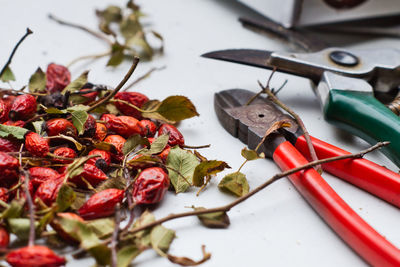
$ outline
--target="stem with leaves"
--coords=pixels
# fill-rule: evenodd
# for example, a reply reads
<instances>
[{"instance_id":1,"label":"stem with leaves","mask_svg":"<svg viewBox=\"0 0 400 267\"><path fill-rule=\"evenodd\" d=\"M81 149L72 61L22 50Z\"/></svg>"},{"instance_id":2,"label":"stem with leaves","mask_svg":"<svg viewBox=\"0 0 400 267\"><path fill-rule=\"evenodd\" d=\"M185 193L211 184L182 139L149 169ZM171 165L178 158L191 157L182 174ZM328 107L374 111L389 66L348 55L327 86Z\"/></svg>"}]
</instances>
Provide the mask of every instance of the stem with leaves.
<instances>
[{"instance_id":1,"label":"stem with leaves","mask_svg":"<svg viewBox=\"0 0 400 267\"><path fill-rule=\"evenodd\" d=\"M0 72L0 77L2 77L2 76L11 63L12 59L21 43L24 41L27 36L33 33L28 27L26 30L26 32L23 37L19 40L13 49L12 52L9 57L6 63L3 67Z\"/></svg>"},{"instance_id":2,"label":"stem with leaves","mask_svg":"<svg viewBox=\"0 0 400 267\"><path fill-rule=\"evenodd\" d=\"M133 229L129 231L130 234L134 234L141 231L154 226L164 223L164 222L179 218L191 216L195 216L203 214L219 212L228 212L234 207L248 199L268 186L273 183L284 177L288 176L297 172L303 170L322 164L340 160L349 159L353 159L362 158L366 154L389 144L389 142L380 142L369 148L358 153L351 154L318 160L310 162L302 166L297 167L290 170L279 173L273 176L265 182L254 189L245 195L226 205L214 208L198 210L187 212L180 213L176 214L171 214L165 217L152 222Z\"/></svg>"}]
</instances>

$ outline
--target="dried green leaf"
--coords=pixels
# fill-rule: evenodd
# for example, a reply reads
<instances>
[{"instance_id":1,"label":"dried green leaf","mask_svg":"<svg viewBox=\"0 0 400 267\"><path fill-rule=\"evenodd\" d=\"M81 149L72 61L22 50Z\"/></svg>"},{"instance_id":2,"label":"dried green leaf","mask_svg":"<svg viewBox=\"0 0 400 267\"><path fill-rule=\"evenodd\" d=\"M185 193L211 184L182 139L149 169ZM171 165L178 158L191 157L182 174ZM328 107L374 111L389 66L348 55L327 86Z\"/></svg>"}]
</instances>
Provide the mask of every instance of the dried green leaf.
<instances>
[{"instance_id":1,"label":"dried green leaf","mask_svg":"<svg viewBox=\"0 0 400 267\"><path fill-rule=\"evenodd\" d=\"M198 218L203 225L209 228L226 228L230 225L230 221L228 216L226 212L215 212L213 213L208 213L197 215ZM201 207L193 207L193 209L197 211L200 210L205 210L205 208Z\"/></svg>"},{"instance_id":2,"label":"dried green leaf","mask_svg":"<svg viewBox=\"0 0 400 267\"><path fill-rule=\"evenodd\" d=\"M100 18L100 22L99 27L101 31L107 34L114 34L109 27L109 25L113 22L119 23L122 19L122 11L120 7L116 6L108 6L106 9L101 11L97 10L96 13L99 18Z\"/></svg>"},{"instance_id":3,"label":"dried green leaf","mask_svg":"<svg viewBox=\"0 0 400 267\"><path fill-rule=\"evenodd\" d=\"M170 246L170 245L175 237L175 231L168 229L161 225L156 225L158 226L153 227L151 231L150 236L151 244L153 248L159 255L164 256L165 256L165 254L168 250Z\"/></svg>"},{"instance_id":4,"label":"dried green leaf","mask_svg":"<svg viewBox=\"0 0 400 267\"><path fill-rule=\"evenodd\" d=\"M29 91L32 93L37 93L42 92L45 90L46 84L46 74L41 70L40 66L30 78L29 81Z\"/></svg>"},{"instance_id":5,"label":"dried green leaf","mask_svg":"<svg viewBox=\"0 0 400 267\"><path fill-rule=\"evenodd\" d=\"M65 110L61 110L57 108L53 107L49 107L51 108L46 108L45 111L47 114L65 114L68 112Z\"/></svg>"},{"instance_id":6,"label":"dried green leaf","mask_svg":"<svg viewBox=\"0 0 400 267\"><path fill-rule=\"evenodd\" d=\"M131 168L138 169L144 169L148 167L150 165L159 166L163 164L163 162L160 158L160 157L149 155L143 155L139 154L142 156L135 158L134 158L128 161L127 163Z\"/></svg>"},{"instance_id":7,"label":"dried green leaf","mask_svg":"<svg viewBox=\"0 0 400 267\"><path fill-rule=\"evenodd\" d=\"M6 138L10 136L20 140L23 140L27 132L29 132L30 131L26 129L21 127L4 125L5 124L0 124L0 137Z\"/></svg>"},{"instance_id":8,"label":"dried green leaf","mask_svg":"<svg viewBox=\"0 0 400 267\"><path fill-rule=\"evenodd\" d=\"M35 131L37 134L42 135L43 131L43 129L45 121L34 121L33 123L32 121L33 128L34 126Z\"/></svg>"},{"instance_id":9,"label":"dried green leaf","mask_svg":"<svg viewBox=\"0 0 400 267\"><path fill-rule=\"evenodd\" d=\"M19 239L24 240L28 240L29 236L30 226L30 222L29 218L10 218L9 220L8 218L8 223L11 233L15 234ZM35 227L37 233L39 229L39 222L35 221Z\"/></svg>"},{"instance_id":10,"label":"dried green leaf","mask_svg":"<svg viewBox=\"0 0 400 267\"><path fill-rule=\"evenodd\" d=\"M2 212L1 217L3 219L16 218L20 217L23 211L23 208L25 203L25 199L16 199L12 200L8 207Z\"/></svg>"},{"instance_id":11,"label":"dried green leaf","mask_svg":"<svg viewBox=\"0 0 400 267\"><path fill-rule=\"evenodd\" d=\"M82 104L88 102L89 98L84 96L85 95L73 94L71 95L70 95L68 99L72 104L73 105L77 105Z\"/></svg>"},{"instance_id":12,"label":"dried green leaf","mask_svg":"<svg viewBox=\"0 0 400 267\"><path fill-rule=\"evenodd\" d=\"M126 40L126 44L127 46L132 48L134 52L133 51L132 56L139 55L141 59L142 58L148 60L149 60L153 57L154 51L153 53L153 49L147 41L143 32L139 32L134 36L133 36Z\"/></svg>"},{"instance_id":13,"label":"dried green leaf","mask_svg":"<svg viewBox=\"0 0 400 267\"><path fill-rule=\"evenodd\" d=\"M89 107L85 105L79 104L80 105L75 105L67 108L66 111L71 113L75 111L87 111Z\"/></svg>"},{"instance_id":14,"label":"dried green leaf","mask_svg":"<svg viewBox=\"0 0 400 267\"><path fill-rule=\"evenodd\" d=\"M152 33L154 37L155 37L160 40L161 44L161 47L159 49L160 52L162 53L164 49L164 39L161 34L153 30L149 32Z\"/></svg>"},{"instance_id":15,"label":"dried green leaf","mask_svg":"<svg viewBox=\"0 0 400 267\"><path fill-rule=\"evenodd\" d=\"M196 261L187 257L180 257L169 254L168 253L167 257L172 263L178 264L182 266L196 266L201 264L205 262L211 258L211 254L205 251L205 247L203 244L202 249L203 256L201 260Z\"/></svg>"},{"instance_id":16,"label":"dried green leaf","mask_svg":"<svg viewBox=\"0 0 400 267\"><path fill-rule=\"evenodd\" d=\"M97 264L101 266L106 266L110 264L111 254L111 250L104 244L100 244L98 245L93 247L88 250L91 255L93 256L96 261Z\"/></svg>"},{"instance_id":17,"label":"dried green leaf","mask_svg":"<svg viewBox=\"0 0 400 267\"><path fill-rule=\"evenodd\" d=\"M220 190L234 195L239 197L244 195L248 193L249 191L249 187L245 174L244 174L240 172L235 172L225 176L220 182L218 186Z\"/></svg>"},{"instance_id":18,"label":"dried green leaf","mask_svg":"<svg viewBox=\"0 0 400 267\"><path fill-rule=\"evenodd\" d=\"M124 53L125 48L119 44L118 43L114 43L112 46L111 52L111 56L108 62L107 61L107 66L112 66L114 67L120 65L124 59L125 56Z\"/></svg>"},{"instance_id":19,"label":"dried green leaf","mask_svg":"<svg viewBox=\"0 0 400 267\"><path fill-rule=\"evenodd\" d=\"M141 252L141 251L137 246L133 245L128 245L118 250L117 255L117 267L126 267L130 266L130 264Z\"/></svg>"},{"instance_id":20,"label":"dried green leaf","mask_svg":"<svg viewBox=\"0 0 400 267\"><path fill-rule=\"evenodd\" d=\"M56 201L59 213L60 212L64 211L67 209L74 203L76 196L76 195L73 189L69 186L67 184L63 184L60 189L57 196Z\"/></svg>"},{"instance_id":21,"label":"dried green leaf","mask_svg":"<svg viewBox=\"0 0 400 267\"><path fill-rule=\"evenodd\" d=\"M176 121L176 122L199 115L197 112L195 107L191 101L187 97L183 96L169 96L161 102L157 109L157 113L169 120Z\"/></svg>"},{"instance_id":22,"label":"dried green leaf","mask_svg":"<svg viewBox=\"0 0 400 267\"><path fill-rule=\"evenodd\" d=\"M230 167L227 163L223 161L213 160L209 160L201 162L199 165L197 165L194 171L193 180L193 185L199 187L203 185L204 183L204 177L208 176L209 175L213 175L224 170L226 168L230 168Z\"/></svg>"},{"instance_id":23,"label":"dried green leaf","mask_svg":"<svg viewBox=\"0 0 400 267\"><path fill-rule=\"evenodd\" d=\"M10 67L8 65L5 70L1 76L0 79L3 83L4 82L15 81L15 77Z\"/></svg>"},{"instance_id":24,"label":"dried green leaf","mask_svg":"<svg viewBox=\"0 0 400 267\"><path fill-rule=\"evenodd\" d=\"M185 192L193 182L193 177L194 171L199 162L197 158L194 154L181 148L177 146L170 149L166 164L169 172L170 181L175 189L176 193Z\"/></svg>"},{"instance_id":25,"label":"dried green leaf","mask_svg":"<svg viewBox=\"0 0 400 267\"><path fill-rule=\"evenodd\" d=\"M77 130L79 135L83 134L85 129L85 127L84 126L89 116L87 112L85 111L80 110L76 110L71 113L72 117L72 122L74 126L75 126Z\"/></svg>"},{"instance_id":26,"label":"dried green leaf","mask_svg":"<svg viewBox=\"0 0 400 267\"><path fill-rule=\"evenodd\" d=\"M88 79L88 71L84 71L79 77L73 81L63 89L62 94L64 94L67 92L73 92L78 91L87 83Z\"/></svg>"},{"instance_id":27,"label":"dried green leaf","mask_svg":"<svg viewBox=\"0 0 400 267\"><path fill-rule=\"evenodd\" d=\"M80 151L84 148L84 146L74 138L70 136L63 135L59 134L60 138L70 141L74 144L77 150Z\"/></svg>"},{"instance_id":28,"label":"dried green leaf","mask_svg":"<svg viewBox=\"0 0 400 267\"><path fill-rule=\"evenodd\" d=\"M90 220L84 223L97 235L98 238L103 238L109 236L113 233L115 227L115 223L113 219L109 218L102 218L100 219Z\"/></svg>"},{"instance_id":29,"label":"dried green leaf","mask_svg":"<svg viewBox=\"0 0 400 267\"><path fill-rule=\"evenodd\" d=\"M162 134L162 135L157 137L153 142L151 145L149 152L149 153L153 155L156 154L161 153L164 149L168 143L169 137L169 135L167 134Z\"/></svg>"},{"instance_id":30,"label":"dried green leaf","mask_svg":"<svg viewBox=\"0 0 400 267\"><path fill-rule=\"evenodd\" d=\"M126 186L126 179L123 178L123 176L114 176L116 177L111 177L103 182L95 188L98 192L102 191L106 189L114 188L123 190Z\"/></svg>"},{"instance_id":31,"label":"dried green leaf","mask_svg":"<svg viewBox=\"0 0 400 267\"><path fill-rule=\"evenodd\" d=\"M131 227L130 230L146 225L155 221L155 217L150 211L146 210L142 213L142 214L134 223ZM146 229L136 233L135 236L136 237L140 239L141 238L145 237L145 236L150 234L151 230L151 228L147 228L149 229Z\"/></svg>"},{"instance_id":32,"label":"dried green leaf","mask_svg":"<svg viewBox=\"0 0 400 267\"><path fill-rule=\"evenodd\" d=\"M139 145L149 146L150 144L147 138L142 137L138 134L135 134L128 138L124 144L122 151L124 155L126 155L131 152L135 150Z\"/></svg>"},{"instance_id":33,"label":"dried green leaf","mask_svg":"<svg viewBox=\"0 0 400 267\"><path fill-rule=\"evenodd\" d=\"M259 159L263 159L265 158L265 154L263 153L258 154L255 150L251 150L246 148L243 148L241 152L241 154L245 159L250 161L253 160Z\"/></svg>"},{"instance_id":34,"label":"dried green leaf","mask_svg":"<svg viewBox=\"0 0 400 267\"><path fill-rule=\"evenodd\" d=\"M72 163L68 164L66 172L66 178L73 177L77 176L81 174L83 170L83 166L86 162L88 159L93 158L93 155L90 156L82 157L75 159Z\"/></svg>"},{"instance_id":35,"label":"dried green leaf","mask_svg":"<svg viewBox=\"0 0 400 267\"><path fill-rule=\"evenodd\" d=\"M139 35L142 31L142 27L135 14L131 14L125 18L121 23L120 25L120 29L121 33L125 39L125 40L129 40L131 38L135 36L139 33Z\"/></svg>"},{"instance_id":36,"label":"dried green leaf","mask_svg":"<svg viewBox=\"0 0 400 267\"><path fill-rule=\"evenodd\" d=\"M78 210L86 201L86 195L84 193L80 192L75 192L76 196L76 197L73 203L71 204L70 208L73 210Z\"/></svg>"},{"instance_id":37,"label":"dried green leaf","mask_svg":"<svg viewBox=\"0 0 400 267\"><path fill-rule=\"evenodd\" d=\"M99 143L95 143L93 146L98 149L108 151L108 152L116 154L117 152L116 147L113 145L109 143L105 142L97 142Z\"/></svg>"}]
</instances>

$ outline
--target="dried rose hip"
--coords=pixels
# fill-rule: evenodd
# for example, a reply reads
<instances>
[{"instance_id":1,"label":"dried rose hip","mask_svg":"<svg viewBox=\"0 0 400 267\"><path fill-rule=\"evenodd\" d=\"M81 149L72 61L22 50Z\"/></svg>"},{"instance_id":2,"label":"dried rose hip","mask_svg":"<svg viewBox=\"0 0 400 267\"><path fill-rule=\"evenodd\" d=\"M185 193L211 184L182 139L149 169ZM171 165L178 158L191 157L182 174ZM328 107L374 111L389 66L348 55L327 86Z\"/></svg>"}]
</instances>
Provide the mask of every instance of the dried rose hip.
<instances>
[{"instance_id":1,"label":"dried rose hip","mask_svg":"<svg viewBox=\"0 0 400 267\"><path fill-rule=\"evenodd\" d=\"M47 90L53 93L62 91L70 82L71 80L71 75L69 71L66 67L52 63L48 65L46 72L46 86Z\"/></svg>"},{"instance_id":2,"label":"dried rose hip","mask_svg":"<svg viewBox=\"0 0 400 267\"><path fill-rule=\"evenodd\" d=\"M97 140L102 141L104 140L107 135L107 128L104 124L100 123L96 123L96 130L94 138Z\"/></svg>"},{"instance_id":3,"label":"dried rose hip","mask_svg":"<svg viewBox=\"0 0 400 267\"><path fill-rule=\"evenodd\" d=\"M56 267L65 265L66 261L64 257L61 257L56 254L50 249L44 246L35 245L33 246L29 246L20 248L10 252L6 256L6 260L11 266L16 267L26 267L30 266L35 267Z\"/></svg>"},{"instance_id":4,"label":"dried rose hip","mask_svg":"<svg viewBox=\"0 0 400 267\"><path fill-rule=\"evenodd\" d=\"M29 169L29 172L31 177L31 181L34 187L35 188L39 187L42 183L48 180L54 179L58 177L59 177L59 173L56 171L50 168L42 167L33 167Z\"/></svg>"},{"instance_id":5,"label":"dried rose hip","mask_svg":"<svg viewBox=\"0 0 400 267\"><path fill-rule=\"evenodd\" d=\"M141 108L145 103L149 101L148 97L140 93L136 92L118 92L115 96L114 98L117 99L125 101L139 108ZM115 105L121 113L125 115L132 116L139 119L142 117L141 112L134 108L126 104L119 102L115 102Z\"/></svg>"},{"instance_id":6,"label":"dried rose hip","mask_svg":"<svg viewBox=\"0 0 400 267\"><path fill-rule=\"evenodd\" d=\"M90 88L84 88L80 89L80 92L84 92L89 91L88 93L80 95L86 98L87 100L83 103L82 104L86 105L94 101L94 99L95 101L98 94L98 92L96 91L94 91Z\"/></svg>"},{"instance_id":7,"label":"dried rose hip","mask_svg":"<svg viewBox=\"0 0 400 267\"><path fill-rule=\"evenodd\" d=\"M8 120L10 121L5 121L7 122L3 123L4 125L13 126L19 127L23 128L25 126L25 122L20 120L16 121L14 121Z\"/></svg>"},{"instance_id":8,"label":"dried rose hip","mask_svg":"<svg viewBox=\"0 0 400 267\"><path fill-rule=\"evenodd\" d=\"M89 115L87 120L86 121L84 125L84 131L82 135L84 137L94 137L94 136L96 132L96 122L95 118L91 115Z\"/></svg>"},{"instance_id":9,"label":"dried rose hip","mask_svg":"<svg viewBox=\"0 0 400 267\"><path fill-rule=\"evenodd\" d=\"M14 120L26 120L33 116L36 113L37 105L35 97L29 94L23 94L25 95L20 95L16 97L11 107L9 114L10 119Z\"/></svg>"},{"instance_id":10,"label":"dried rose hip","mask_svg":"<svg viewBox=\"0 0 400 267\"><path fill-rule=\"evenodd\" d=\"M3 185L9 185L13 183L18 177L18 175L19 163L17 159L3 152L0 152L0 184Z\"/></svg>"},{"instance_id":11,"label":"dried rose hip","mask_svg":"<svg viewBox=\"0 0 400 267\"><path fill-rule=\"evenodd\" d=\"M88 164L84 164L84 168L81 174L72 178L71 177L71 182L75 183L78 187L87 188L87 185L84 180L85 180L92 186L96 186L102 182L108 179L107 175L100 169L98 168L94 165Z\"/></svg>"},{"instance_id":12,"label":"dried rose hip","mask_svg":"<svg viewBox=\"0 0 400 267\"><path fill-rule=\"evenodd\" d=\"M127 116L117 116L110 114L106 114L102 115L101 120L106 122L106 127L111 131L115 132L115 133L127 138L134 134L141 134L142 132L142 128L140 125L138 120L133 117Z\"/></svg>"},{"instance_id":13,"label":"dried rose hip","mask_svg":"<svg viewBox=\"0 0 400 267\"><path fill-rule=\"evenodd\" d=\"M64 159L54 159L54 161L59 163L66 164L70 163L73 161L72 159L76 158L77 156L76 152L72 149L67 147L59 147L61 148L57 148L53 153L54 155L67 158L71 158L71 160Z\"/></svg>"},{"instance_id":14,"label":"dried rose hip","mask_svg":"<svg viewBox=\"0 0 400 267\"><path fill-rule=\"evenodd\" d=\"M162 168L156 167L152 167L142 171L134 182L132 194L133 199L136 204L152 204L160 202L168 188L170 183L168 176Z\"/></svg>"},{"instance_id":15,"label":"dried rose hip","mask_svg":"<svg viewBox=\"0 0 400 267\"><path fill-rule=\"evenodd\" d=\"M0 151L3 152L14 152L19 151L19 147L17 143L18 142L13 141L3 138L0 137Z\"/></svg>"},{"instance_id":16,"label":"dried rose hip","mask_svg":"<svg viewBox=\"0 0 400 267\"><path fill-rule=\"evenodd\" d=\"M4 101L0 99L0 123L3 123L9 119L8 115L9 111L9 109L7 105Z\"/></svg>"},{"instance_id":17,"label":"dried rose hip","mask_svg":"<svg viewBox=\"0 0 400 267\"><path fill-rule=\"evenodd\" d=\"M171 147L167 147L159 154L157 155L163 160L164 164L167 160Z\"/></svg>"},{"instance_id":18,"label":"dried rose hip","mask_svg":"<svg viewBox=\"0 0 400 267\"><path fill-rule=\"evenodd\" d=\"M98 155L101 157L97 157L89 159L86 163L91 165L95 165L97 167L102 170L107 170L107 169L111 162L111 154L110 152L98 149L94 149L88 153L89 156L94 155Z\"/></svg>"},{"instance_id":19,"label":"dried rose hip","mask_svg":"<svg viewBox=\"0 0 400 267\"><path fill-rule=\"evenodd\" d=\"M106 189L95 194L90 197L87 201L77 212L85 219L93 219L110 216L114 214L115 208L117 204L122 202L124 195L124 190L121 190L113 188L111 189Z\"/></svg>"},{"instance_id":20,"label":"dried rose hip","mask_svg":"<svg viewBox=\"0 0 400 267\"><path fill-rule=\"evenodd\" d=\"M79 241L77 240L71 236L71 235L64 231L60 224L58 220L59 218L75 220L80 222L84 222L84 219L80 216L74 213L69 212L66 212L62 213L57 213L57 217L50 223L51 226L63 240L70 243L75 243Z\"/></svg>"},{"instance_id":21,"label":"dried rose hip","mask_svg":"<svg viewBox=\"0 0 400 267\"><path fill-rule=\"evenodd\" d=\"M42 137L38 134L33 132L29 132L25 137L25 148L34 156L41 157L45 157L49 152L49 145L48 140Z\"/></svg>"},{"instance_id":22,"label":"dried rose hip","mask_svg":"<svg viewBox=\"0 0 400 267\"><path fill-rule=\"evenodd\" d=\"M77 134L77 130L75 126L69 121L65 119L61 118L54 118L56 119L51 119L46 122L45 127L45 131L47 132L48 136L56 136L60 134L72 136L76 136Z\"/></svg>"},{"instance_id":23,"label":"dried rose hip","mask_svg":"<svg viewBox=\"0 0 400 267\"><path fill-rule=\"evenodd\" d=\"M155 124L152 121L148 120L140 120L139 123L143 130L141 135L147 137L152 137L156 134L157 128Z\"/></svg>"},{"instance_id":24,"label":"dried rose hip","mask_svg":"<svg viewBox=\"0 0 400 267\"><path fill-rule=\"evenodd\" d=\"M114 159L118 161L120 161L123 159L123 155L122 150L124 145L126 141L126 139L125 139L119 135L108 135L104 140L104 142L109 143L115 146L116 150L117 150L117 154L113 154Z\"/></svg>"},{"instance_id":25,"label":"dried rose hip","mask_svg":"<svg viewBox=\"0 0 400 267\"><path fill-rule=\"evenodd\" d=\"M65 175L61 174L63 175L58 175L56 178L47 180L40 184L40 185L35 193L35 194L34 198L36 202L39 199L45 204L50 207L55 201L57 197L58 192L61 187L62 186Z\"/></svg>"},{"instance_id":26,"label":"dried rose hip","mask_svg":"<svg viewBox=\"0 0 400 267\"><path fill-rule=\"evenodd\" d=\"M5 228L4 227L0 227L0 248L7 248L9 244L10 238L9 239L9 234Z\"/></svg>"},{"instance_id":27,"label":"dried rose hip","mask_svg":"<svg viewBox=\"0 0 400 267\"><path fill-rule=\"evenodd\" d=\"M159 129L158 131L158 135L166 134L170 134L169 135L168 145L172 147L177 145L182 146L184 145L184 137L176 127L170 124L162 124Z\"/></svg>"}]
</instances>

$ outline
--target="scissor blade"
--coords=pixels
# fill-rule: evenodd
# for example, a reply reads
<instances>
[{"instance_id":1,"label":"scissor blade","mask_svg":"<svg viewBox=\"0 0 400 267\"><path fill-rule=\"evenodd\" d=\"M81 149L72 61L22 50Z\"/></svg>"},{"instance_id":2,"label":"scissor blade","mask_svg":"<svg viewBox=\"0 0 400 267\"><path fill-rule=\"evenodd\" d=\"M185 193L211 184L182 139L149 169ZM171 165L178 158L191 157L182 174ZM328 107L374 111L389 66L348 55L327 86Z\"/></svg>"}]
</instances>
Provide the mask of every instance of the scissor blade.
<instances>
[{"instance_id":1,"label":"scissor blade","mask_svg":"<svg viewBox=\"0 0 400 267\"><path fill-rule=\"evenodd\" d=\"M210 52L202 55L202 57L210 58L220 60L242 64L247 65L263 68L269 69L273 69L275 67L269 64L269 60L272 53L271 51L262 50L246 49L230 49L228 50L222 50Z\"/></svg>"}]
</instances>

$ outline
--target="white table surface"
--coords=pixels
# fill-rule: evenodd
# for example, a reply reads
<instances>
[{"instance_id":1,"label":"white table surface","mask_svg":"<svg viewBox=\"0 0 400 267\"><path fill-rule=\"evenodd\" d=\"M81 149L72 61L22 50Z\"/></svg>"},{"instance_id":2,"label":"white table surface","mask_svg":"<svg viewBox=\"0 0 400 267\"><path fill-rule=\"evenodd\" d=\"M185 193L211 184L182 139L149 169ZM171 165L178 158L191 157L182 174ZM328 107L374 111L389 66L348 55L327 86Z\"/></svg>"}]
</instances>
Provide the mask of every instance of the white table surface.
<instances>
[{"instance_id":1,"label":"white table surface","mask_svg":"<svg viewBox=\"0 0 400 267\"><path fill-rule=\"evenodd\" d=\"M279 42L243 29L237 20L238 16L248 12L233 1L203 0L171 0L165 1L141 0L143 11L149 14L148 20L165 39L165 54L149 63L141 63L134 76L138 77L152 67L166 65L167 69L155 73L134 89L151 97L161 99L175 94L188 96L195 104L200 116L183 122L179 127L189 145L211 144L211 148L200 151L210 159L226 160L235 171L243 161L239 151L245 146L239 141L230 136L219 124L213 109L213 94L221 89L242 88L258 91L257 80L265 81L269 75L269 71L201 58L201 54L213 50L229 48L254 48L274 50L283 50L288 48ZM178 237L172 244L170 252L176 255L200 258L200 247L204 243L213 256L203 267L218 266L362 266L366 265L318 216L302 198L288 180L282 179L228 213L232 224L228 229L216 230L203 228L195 218L185 218L168 222L164 225L175 230ZM112 2L104 0L90 1L71 0L67 1L42 0L38 1L2 1L0 5L0 48L0 62L4 63L15 43L29 26L34 32L21 46L11 65L17 78L13 85L17 88L27 83L30 75L40 65L44 70L49 62L65 64L77 56L103 52L108 48L100 41L78 30L60 26L46 18L49 12L67 20L85 24L96 29L97 20L93 12L93 8L101 8ZM279 95L280 99L300 114L312 135L353 152L369 147L365 142L336 129L323 120L318 102L312 91L308 80L277 73L272 80L272 86L279 87L286 78L289 82ZM398 209L360 190L325 173L324 177L335 190L368 222L395 245L400 246L399 214ZM199 197L195 196L196 189L177 195L169 192L160 206L154 212L158 218L173 212L187 211L185 207L191 205L212 207L228 203L234 198L218 191L217 184L224 174L219 174ZM74 78L84 70L90 69L90 82L117 85L131 64L127 62L114 69L105 67L106 58L88 64L84 63L74 65L71 70ZM247 163L243 170L247 176L252 189L279 171L269 159ZM351 38L346 44L355 47L399 47L400 41L393 39L356 40ZM135 266L145 267L156 266L175 266L149 250L135 259ZM366 157L397 171L396 167L377 151ZM70 261L66 266L88 266L94 262L89 259L78 261ZM126 1L112 1L122 6ZM333 40L339 44L341 39L334 36Z\"/></svg>"}]
</instances>

